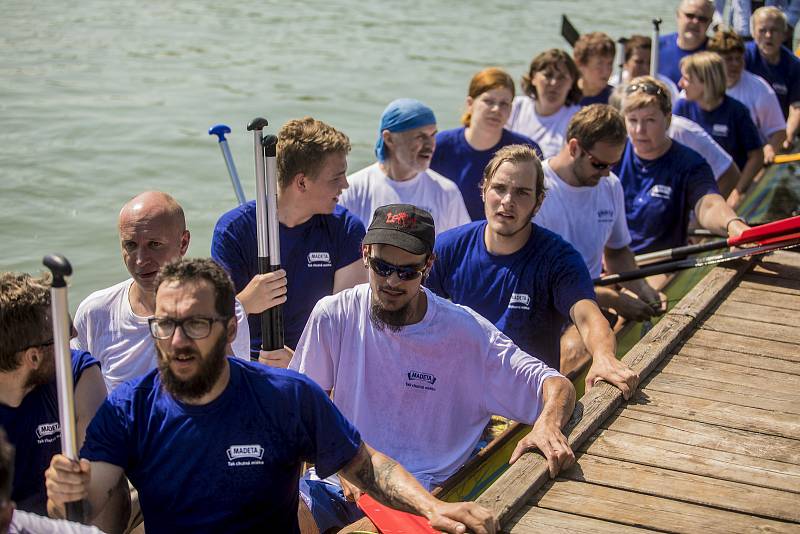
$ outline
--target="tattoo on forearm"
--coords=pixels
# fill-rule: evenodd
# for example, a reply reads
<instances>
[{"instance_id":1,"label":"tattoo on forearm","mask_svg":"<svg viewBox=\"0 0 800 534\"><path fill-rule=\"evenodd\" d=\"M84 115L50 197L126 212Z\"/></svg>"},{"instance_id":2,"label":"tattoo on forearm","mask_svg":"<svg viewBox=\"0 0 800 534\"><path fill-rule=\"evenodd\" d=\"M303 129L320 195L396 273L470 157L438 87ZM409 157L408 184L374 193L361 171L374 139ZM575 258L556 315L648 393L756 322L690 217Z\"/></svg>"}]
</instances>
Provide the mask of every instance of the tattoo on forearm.
<instances>
[{"instance_id":1,"label":"tattoo on forearm","mask_svg":"<svg viewBox=\"0 0 800 534\"><path fill-rule=\"evenodd\" d=\"M356 473L364 491L380 501L396 509L412 512L418 511L414 501L409 498L414 492L410 491L406 480L400 474L399 464L390 458L386 457L380 459L378 465L374 465L372 460L368 458L362 463Z\"/></svg>"}]
</instances>

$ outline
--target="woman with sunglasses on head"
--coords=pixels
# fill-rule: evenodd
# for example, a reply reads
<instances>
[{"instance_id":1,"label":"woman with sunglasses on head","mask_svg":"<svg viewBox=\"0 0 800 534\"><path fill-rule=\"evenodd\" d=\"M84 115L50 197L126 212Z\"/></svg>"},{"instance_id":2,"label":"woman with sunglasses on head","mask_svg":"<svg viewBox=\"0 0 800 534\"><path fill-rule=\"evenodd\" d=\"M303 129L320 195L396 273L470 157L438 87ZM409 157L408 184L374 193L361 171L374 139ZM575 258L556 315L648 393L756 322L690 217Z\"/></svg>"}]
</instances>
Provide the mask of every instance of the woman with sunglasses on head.
<instances>
[{"instance_id":1,"label":"woman with sunglasses on head","mask_svg":"<svg viewBox=\"0 0 800 534\"><path fill-rule=\"evenodd\" d=\"M514 82L509 74L497 67L489 67L475 74L470 81L465 111L461 119L462 127L440 132L436 135L436 147L429 168L456 182L460 190L469 215L473 221L485 219L483 203L480 193L480 185L484 169L496 152L502 147L514 144L530 145L543 158L538 145L528 137L508 130L504 126L510 115L515 92Z\"/></svg>"},{"instance_id":2,"label":"woman with sunglasses on head","mask_svg":"<svg viewBox=\"0 0 800 534\"><path fill-rule=\"evenodd\" d=\"M764 144L746 106L726 93L727 84L724 63L721 57L715 52L701 52L681 59L681 78L679 84L683 91L673 110L676 115L685 117L697 123L729 153L741 170L740 178L736 186L732 204L744 194L755 176L764 166L763 148Z\"/></svg>"},{"instance_id":3,"label":"woman with sunglasses on head","mask_svg":"<svg viewBox=\"0 0 800 534\"><path fill-rule=\"evenodd\" d=\"M514 98L511 113L506 126L513 131L529 137L538 144L546 158L556 155L564 144L567 127L571 118L581 108L578 104L583 96L578 84L580 74L574 61L567 53L559 49L551 49L537 55L531 63L528 74L522 77L522 89L525 94Z\"/></svg>"},{"instance_id":4,"label":"woman with sunglasses on head","mask_svg":"<svg viewBox=\"0 0 800 534\"><path fill-rule=\"evenodd\" d=\"M627 220L632 239L631 248L637 253L649 252L684 245L687 241L687 228L690 213L693 209L698 221L703 227L718 235L737 236L750 227L725 202L719 191L710 167L697 152L671 139L667 134L671 118L671 105L668 89L660 82L649 76L634 78L625 90L622 105L629 141L621 160L613 169L623 184Z\"/></svg>"}]
</instances>

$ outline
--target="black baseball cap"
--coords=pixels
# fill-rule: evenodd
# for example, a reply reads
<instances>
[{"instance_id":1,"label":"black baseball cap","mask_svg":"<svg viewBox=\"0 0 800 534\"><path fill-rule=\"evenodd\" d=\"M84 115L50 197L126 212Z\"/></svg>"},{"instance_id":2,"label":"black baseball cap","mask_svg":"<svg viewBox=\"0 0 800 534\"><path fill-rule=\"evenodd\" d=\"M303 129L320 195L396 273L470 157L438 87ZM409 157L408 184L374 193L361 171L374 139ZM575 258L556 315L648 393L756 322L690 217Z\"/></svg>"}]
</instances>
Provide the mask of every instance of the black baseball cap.
<instances>
[{"instance_id":1,"label":"black baseball cap","mask_svg":"<svg viewBox=\"0 0 800 534\"><path fill-rule=\"evenodd\" d=\"M409 204L392 204L377 208L374 213L372 221L363 241L364 245L373 244L383 244L395 246L413 254L430 254L433 250L435 239L435 230L433 218L429 212Z\"/></svg>"}]
</instances>

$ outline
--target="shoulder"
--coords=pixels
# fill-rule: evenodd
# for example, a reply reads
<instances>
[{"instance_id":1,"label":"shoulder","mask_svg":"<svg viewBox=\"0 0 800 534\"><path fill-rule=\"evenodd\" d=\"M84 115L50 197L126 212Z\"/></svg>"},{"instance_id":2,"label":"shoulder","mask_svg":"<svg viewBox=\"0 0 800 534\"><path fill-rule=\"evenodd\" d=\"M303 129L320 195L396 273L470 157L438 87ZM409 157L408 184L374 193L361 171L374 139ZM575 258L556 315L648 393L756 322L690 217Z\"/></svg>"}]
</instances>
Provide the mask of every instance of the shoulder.
<instances>
[{"instance_id":1,"label":"shoulder","mask_svg":"<svg viewBox=\"0 0 800 534\"><path fill-rule=\"evenodd\" d=\"M356 215L345 207L337 204L332 213L322 216L331 223L347 227L360 227L363 231L364 227L364 222Z\"/></svg>"},{"instance_id":2,"label":"shoulder","mask_svg":"<svg viewBox=\"0 0 800 534\"><path fill-rule=\"evenodd\" d=\"M426 295L430 302L436 307L437 321L441 321L458 328L459 339L466 331L471 336L473 335L485 340L485 332L496 329L493 324L471 308L460 304L455 303L448 299L439 296L427 288L423 286Z\"/></svg>"},{"instance_id":3,"label":"shoulder","mask_svg":"<svg viewBox=\"0 0 800 534\"><path fill-rule=\"evenodd\" d=\"M77 311L77 316L97 311L107 311L109 304L117 300L125 293L132 282L131 278L110 287L98 290L93 292L84 299L79 305Z\"/></svg>"},{"instance_id":4,"label":"shoulder","mask_svg":"<svg viewBox=\"0 0 800 534\"><path fill-rule=\"evenodd\" d=\"M355 186L356 188L366 186L373 176L384 174L379 171L380 170L378 162L376 162L355 172L347 177L347 179L351 187Z\"/></svg>"},{"instance_id":5,"label":"shoulder","mask_svg":"<svg viewBox=\"0 0 800 534\"><path fill-rule=\"evenodd\" d=\"M677 32L667 34L659 36L659 42L660 48L669 47L673 47L677 46Z\"/></svg>"},{"instance_id":6,"label":"shoulder","mask_svg":"<svg viewBox=\"0 0 800 534\"><path fill-rule=\"evenodd\" d=\"M667 163L675 170L679 172L696 172L699 168L706 167L711 174L711 168L705 159L695 150L677 141L673 140L672 145L666 155Z\"/></svg>"},{"instance_id":7,"label":"shoulder","mask_svg":"<svg viewBox=\"0 0 800 534\"><path fill-rule=\"evenodd\" d=\"M436 135L437 150L440 145L448 145L456 143L460 140L462 134L465 129L463 126L458 128L450 129L438 132Z\"/></svg>"},{"instance_id":8,"label":"shoulder","mask_svg":"<svg viewBox=\"0 0 800 534\"><path fill-rule=\"evenodd\" d=\"M81 372L90 367L96 365L101 365L89 352L76 349L71 349L71 357L73 370L73 374L77 377Z\"/></svg>"},{"instance_id":9,"label":"shoulder","mask_svg":"<svg viewBox=\"0 0 800 534\"><path fill-rule=\"evenodd\" d=\"M153 393L159 393L161 390L160 382L158 377L159 373L158 369L154 369L143 375L123 382L114 388L109 394L105 402L113 406L124 407L138 404L144 399L150 398Z\"/></svg>"},{"instance_id":10,"label":"shoulder","mask_svg":"<svg viewBox=\"0 0 800 534\"><path fill-rule=\"evenodd\" d=\"M457 247L471 239L476 233L480 231L485 221L475 221L447 230L436 237L435 249L437 252L444 251L450 248Z\"/></svg>"},{"instance_id":11,"label":"shoulder","mask_svg":"<svg viewBox=\"0 0 800 534\"><path fill-rule=\"evenodd\" d=\"M311 316L320 316L324 315L330 317L339 316L357 310L359 301L366 301L368 295L369 287L369 283L362 283L334 294L324 296L315 304Z\"/></svg>"},{"instance_id":12,"label":"shoulder","mask_svg":"<svg viewBox=\"0 0 800 534\"><path fill-rule=\"evenodd\" d=\"M256 211L256 207L255 200L251 200L226 212L221 215L216 224L214 230L214 234L222 233L231 231L235 232L244 227L249 227L253 225L255 221Z\"/></svg>"},{"instance_id":13,"label":"shoulder","mask_svg":"<svg viewBox=\"0 0 800 534\"><path fill-rule=\"evenodd\" d=\"M421 174L427 177L434 183L444 191L451 194L458 193L460 194L458 187L453 181L446 177L431 169L428 169Z\"/></svg>"},{"instance_id":14,"label":"shoulder","mask_svg":"<svg viewBox=\"0 0 800 534\"><path fill-rule=\"evenodd\" d=\"M746 114L749 118L749 111L745 104L737 99L726 94L724 98L725 105L728 106L730 114L735 115L741 115Z\"/></svg>"}]
</instances>

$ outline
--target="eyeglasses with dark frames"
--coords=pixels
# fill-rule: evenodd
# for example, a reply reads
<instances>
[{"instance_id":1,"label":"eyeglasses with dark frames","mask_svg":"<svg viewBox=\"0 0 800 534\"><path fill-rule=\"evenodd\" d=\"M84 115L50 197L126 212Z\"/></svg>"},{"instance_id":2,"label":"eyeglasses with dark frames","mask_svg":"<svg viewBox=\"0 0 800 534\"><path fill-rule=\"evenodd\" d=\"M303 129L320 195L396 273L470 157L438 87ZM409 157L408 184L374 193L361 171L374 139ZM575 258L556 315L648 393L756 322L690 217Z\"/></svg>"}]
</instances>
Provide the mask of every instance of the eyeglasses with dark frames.
<instances>
[{"instance_id":1,"label":"eyeglasses with dark frames","mask_svg":"<svg viewBox=\"0 0 800 534\"><path fill-rule=\"evenodd\" d=\"M166 317L152 317L148 319L151 336L157 339L168 339L172 337L177 327L180 327L185 335L189 338L195 340L204 339L210 334L212 326L214 322L219 322L226 323L231 317L218 317L193 316L182 319L177 319Z\"/></svg>"},{"instance_id":2,"label":"eyeglasses with dark frames","mask_svg":"<svg viewBox=\"0 0 800 534\"><path fill-rule=\"evenodd\" d=\"M399 279L403 281L409 281L420 277L425 269L427 262L419 266L398 266L370 256L367 260L370 267L377 275L386 278L390 277L393 273L397 273Z\"/></svg>"}]
</instances>

